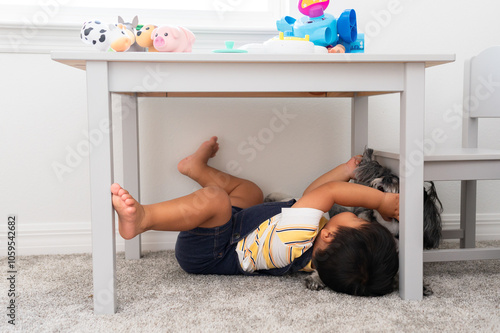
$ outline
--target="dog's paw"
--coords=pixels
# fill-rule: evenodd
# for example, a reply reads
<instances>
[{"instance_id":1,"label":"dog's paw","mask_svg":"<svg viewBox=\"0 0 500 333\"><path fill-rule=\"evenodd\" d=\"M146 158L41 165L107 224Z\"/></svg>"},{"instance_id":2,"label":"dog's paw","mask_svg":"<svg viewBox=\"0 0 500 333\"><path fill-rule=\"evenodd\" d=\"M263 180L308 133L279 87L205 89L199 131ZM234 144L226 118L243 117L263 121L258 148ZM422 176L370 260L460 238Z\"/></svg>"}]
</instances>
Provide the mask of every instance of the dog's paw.
<instances>
[{"instance_id":1,"label":"dog's paw","mask_svg":"<svg viewBox=\"0 0 500 333\"><path fill-rule=\"evenodd\" d=\"M434 293L429 283L426 283L424 280L423 285L423 296L430 296L434 294Z\"/></svg>"},{"instance_id":2,"label":"dog's paw","mask_svg":"<svg viewBox=\"0 0 500 333\"><path fill-rule=\"evenodd\" d=\"M305 287L311 290L321 290L325 288L326 287L324 283L321 280L317 271L315 271L305 279Z\"/></svg>"}]
</instances>

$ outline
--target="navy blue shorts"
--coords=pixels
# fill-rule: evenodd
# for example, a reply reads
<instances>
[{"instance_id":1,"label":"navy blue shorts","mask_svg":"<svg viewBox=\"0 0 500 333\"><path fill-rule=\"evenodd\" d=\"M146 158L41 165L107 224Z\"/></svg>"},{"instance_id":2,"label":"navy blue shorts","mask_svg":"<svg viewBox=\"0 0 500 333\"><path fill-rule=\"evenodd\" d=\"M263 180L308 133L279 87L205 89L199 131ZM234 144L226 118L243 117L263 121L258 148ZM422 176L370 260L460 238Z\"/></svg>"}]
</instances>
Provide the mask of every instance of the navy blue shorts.
<instances>
[{"instance_id":1,"label":"navy blue shorts","mask_svg":"<svg viewBox=\"0 0 500 333\"><path fill-rule=\"evenodd\" d=\"M237 207L232 207L232 217L227 223L221 226L213 228L196 228L189 231L184 231L179 233L176 244L175 251L176 258L182 268L188 273L203 274L220 274L224 275L249 274L242 271L239 262L235 249L237 243L258 227L261 223L275 215L281 213L281 208L289 208L297 201L291 200L286 202L273 202L260 204L246 209L242 209Z\"/></svg>"}]
</instances>

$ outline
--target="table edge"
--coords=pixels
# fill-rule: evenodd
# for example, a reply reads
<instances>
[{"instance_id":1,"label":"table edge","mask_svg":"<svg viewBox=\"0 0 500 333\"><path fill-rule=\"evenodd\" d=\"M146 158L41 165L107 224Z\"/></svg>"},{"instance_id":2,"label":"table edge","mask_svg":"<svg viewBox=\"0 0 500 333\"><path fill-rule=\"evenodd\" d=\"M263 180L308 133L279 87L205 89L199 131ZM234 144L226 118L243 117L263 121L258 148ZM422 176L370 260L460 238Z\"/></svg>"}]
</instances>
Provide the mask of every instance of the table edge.
<instances>
[{"instance_id":1,"label":"table edge","mask_svg":"<svg viewBox=\"0 0 500 333\"><path fill-rule=\"evenodd\" d=\"M430 67L449 63L455 61L455 54L313 54L309 55L293 54L226 54L204 53L159 53L137 52L114 53L108 52L96 52L56 51L51 53L51 59L58 62L80 69L85 69L87 61L126 62L160 62L165 63L174 62L179 63L183 62L192 63L337 63L341 64L356 63L425 63L425 67Z\"/></svg>"}]
</instances>

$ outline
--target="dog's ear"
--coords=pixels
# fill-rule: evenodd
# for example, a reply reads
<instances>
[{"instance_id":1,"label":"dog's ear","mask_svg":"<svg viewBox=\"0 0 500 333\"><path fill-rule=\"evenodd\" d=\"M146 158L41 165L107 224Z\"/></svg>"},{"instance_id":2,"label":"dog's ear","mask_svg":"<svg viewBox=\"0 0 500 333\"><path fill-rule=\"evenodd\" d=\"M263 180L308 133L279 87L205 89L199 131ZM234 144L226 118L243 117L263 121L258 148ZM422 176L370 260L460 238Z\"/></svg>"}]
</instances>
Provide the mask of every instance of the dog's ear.
<instances>
[{"instance_id":1,"label":"dog's ear","mask_svg":"<svg viewBox=\"0 0 500 333\"><path fill-rule=\"evenodd\" d=\"M443 209L442 204L440 200L437 195L437 191L433 182L426 182L424 189L424 243L423 245L425 249L432 249L438 247L442 236L442 225L441 214Z\"/></svg>"},{"instance_id":2,"label":"dog's ear","mask_svg":"<svg viewBox=\"0 0 500 333\"><path fill-rule=\"evenodd\" d=\"M426 181L425 184L424 190L426 195L428 196L427 200L431 201L429 202L434 202L437 209L441 214L443 208L440 200L438 197L434 182L430 181Z\"/></svg>"},{"instance_id":3,"label":"dog's ear","mask_svg":"<svg viewBox=\"0 0 500 333\"><path fill-rule=\"evenodd\" d=\"M369 148L365 148L365 150L363 154L363 157L367 159L368 161L372 161L374 160L373 153L374 152L373 149Z\"/></svg>"}]
</instances>

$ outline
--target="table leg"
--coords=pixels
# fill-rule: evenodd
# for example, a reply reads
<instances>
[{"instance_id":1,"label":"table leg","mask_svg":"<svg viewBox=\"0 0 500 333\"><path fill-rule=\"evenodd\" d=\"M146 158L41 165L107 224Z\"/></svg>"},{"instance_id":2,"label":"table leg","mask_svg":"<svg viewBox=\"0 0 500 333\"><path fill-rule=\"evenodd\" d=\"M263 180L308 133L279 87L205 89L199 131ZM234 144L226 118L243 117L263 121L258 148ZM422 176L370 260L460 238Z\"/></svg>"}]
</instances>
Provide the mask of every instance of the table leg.
<instances>
[{"instance_id":1,"label":"table leg","mask_svg":"<svg viewBox=\"0 0 500 333\"><path fill-rule=\"evenodd\" d=\"M93 297L95 314L111 314L116 312L116 286L115 237L115 224L110 191L110 186L113 180L112 137L111 102L111 95L108 88L108 67L106 62L94 61L88 61L86 69L87 73L87 93L89 136L89 140L95 140L94 144L89 156L90 164L91 223L92 227L93 277L94 291Z\"/></svg>"},{"instance_id":2,"label":"table leg","mask_svg":"<svg viewBox=\"0 0 500 333\"><path fill-rule=\"evenodd\" d=\"M400 295L403 300L421 300L423 295L423 176L424 172L423 153L423 148L425 109L425 68L423 63L407 63L405 67L405 86L401 96L400 141L400 236L399 240L400 270Z\"/></svg>"},{"instance_id":3,"label":"table leg","mask_svg":"<svg viewBox=\"0 0 500 333\"><path fill-rule=\"evenodd\" d=\"M120 117L122 129L122 135L121 140L123 147L123 187L128 190L130 194L140 202L139 161L138 120L138 113L137 98L136 94L118 94L116 97L119 102L120 110ZM125 240L125 255L126 259L140 259L141 255L141 235L139 235L130 240Z\"/></svg>"},{"instance_id":4,"label":"table leg","mask_svg":"<svg viewBox=\"0 0 500 333\"><path fill-rule=\"evenodd\" d=\"M352 100L351 121L351 156L362 154L365 148L368 144L368 96L359 96L356 94Z\"/></svg>"}]
</instances>

